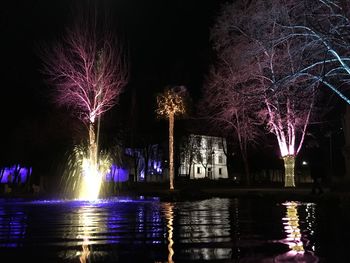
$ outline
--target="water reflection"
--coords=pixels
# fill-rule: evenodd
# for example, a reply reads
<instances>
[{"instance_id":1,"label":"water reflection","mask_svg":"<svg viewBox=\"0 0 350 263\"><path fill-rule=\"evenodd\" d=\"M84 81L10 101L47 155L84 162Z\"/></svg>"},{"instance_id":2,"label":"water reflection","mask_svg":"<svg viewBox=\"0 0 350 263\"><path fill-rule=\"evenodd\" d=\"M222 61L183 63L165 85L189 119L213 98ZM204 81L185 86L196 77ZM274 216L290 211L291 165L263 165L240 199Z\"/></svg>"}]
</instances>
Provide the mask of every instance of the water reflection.
<instances>
[{"instance_id":1,"label":"water reflection","mask_svg":"<svg viewBox=\"0 0 350 263\"><path fill-rule=\"evenodd\" d=\"M203 260L226 259L231 258L232 250L231 242L232 242L231 234L230 209L231 199L226 199L214 198L208 200L184 203L181 207L176 225L178 235L176 238L177 242L184 248L179 251L179 257L184 258L189 258L193 260Z\"/></svg>"},{"instance_id":2,"label":"water reflection","mask_svg":"<svg viewBox=\"0 0 350 263\"><path fill-rule=\"evenodd\" d=\"M91 236L90 229L89 229L92 225L92 220L93 212L91 208L92 207L83 207L79 209L80 225L82 225L82 230L83 234L82 238L83 238L82 246L82 250L79 258L81 263L86 263L89 257L90 253L89 244L90 246L90 234ZM81 238L79 234L77 238Z\"/></svg>"},{"instance_id":3,"label":"water reflection","mask_svg":"<svg viewBox=\"0 0 350 263\"><path fill-rule=\"evenodd\" d=\"M303 254L304 252L303 242L301 240L301 235L299 225L299 217L297 209L298 204L297 203L292 201L293 202L289 202L282 204L286 206L286 217L282 218L284 227L284 231L285 231L287 235L286 242L294 255L294 253L299 253Z\"/></svg>"},{"instance_id":4,"label":"water reflection","mask_svg":"<svg viewBox=\"0 0 350 263\"><path fill-rule=\"evenodd\" d=\"M316 204L312 203L306 203L305 206L305 211L306 215L305 217L306 227L306 231L308 238L305 243L304 245L306 249L311 251L314 252L315 252L316 243L315 240L316 219Z\"/></svg>"},{"instance_id":5,"label":"water reflection","mask_svg":"<svg viewBox=\"0 0 350 263\"><path fill-rule=\"evenodd\" d=\"M23 238L26 234L27 228L27 217L26 213L24 213L20 207L0 206L0 247L18 247L22 246L22 242Z\"/></svg>"},{"instance_id":6,"label":"water reflection","mask_svg":"<svg viewBox=\"0 0 350 263\"><path fill-rule=\"evenodd\" d=\"M315 210L314 204L309 203L303 204L293 201L289 201L282 204L286 207L286 213L282 220L286 237L281 243L287 244L290 250L286 253L277 256L274 261L277 262L306 262L310 263L315 262L319 262L318 256L315 256L313 250L308 249L310 242L310 237L309 233L314 233L314 218L309 210L312 206ZM306 229L301 229L301 221L299 217L299 213L298 208L303 208L301 207L306 206L306 214L307 212L306 221Z\"/></svg>"},{"instance_id":7,"label":"water reflection","mask_svg":"<svg viewBox=\"0 0 350 263\"><path fill-rule=\"evenodd\" d=\"M326 217L335 217L324 210L320 217L320 210L325 208L312 203L287 202L282 205L260 199L237 199L214 198L206 200L189 202L163 203L158 200L135 200L96 202L48 202L34 203L30 202L0 201L0 259L5 254L15 258L9 262L21 262L15 257L23 251L31 251L27 258L35 262L50 262L79 263L95 262L189 262L193 261L252 262L318 262L320 254L332 255L333 251L342 252L339 244L346 246L346 231L345 224L328 224L329 228L320 228L320 222L328 222ZM333 230L345 232L341 242L328 234ZM328 244L337 240L336 245L330 248ZM346 222L350 219L345 215L342 222Z\"/></svg>"},{"instance_id":8,"label":"water reflection","mask_svg":"<svg viewBox=\"0 0 350 263\"><path fill-rule=\"evenodd\" d=\"M165 210L165 218L167 222L168 239L167 237L168 242L168 263L174 263L173 259L174 251L172 247L174 243L173 238L173 229L174 231L173 225L174 213L173 208L174 210L174 205L170 203L166 203L164 204Z\"/></svg>"}]
</instances>

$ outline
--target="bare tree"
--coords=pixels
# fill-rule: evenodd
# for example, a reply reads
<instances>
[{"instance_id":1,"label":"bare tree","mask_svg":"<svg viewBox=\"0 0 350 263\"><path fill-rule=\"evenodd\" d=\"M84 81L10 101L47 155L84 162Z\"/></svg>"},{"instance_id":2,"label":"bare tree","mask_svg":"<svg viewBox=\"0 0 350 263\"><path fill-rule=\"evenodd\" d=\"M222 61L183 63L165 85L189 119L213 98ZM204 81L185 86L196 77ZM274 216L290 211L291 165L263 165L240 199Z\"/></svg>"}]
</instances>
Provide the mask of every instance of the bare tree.
<instances>
[{"instance_id":1,"label":"bare tree","mask_svg":"<svg viewBox=\"0 0 350 263\"><path fill-rule=\"evenodd\" d=\"M198 144L197 139L195 136L184 136L186 137L182 138L180 149L180 153L181 159L182 159L184 164L188 164L188 176L190 179L191 169L194 161L200 150L200 144Z\"/></svg>"},{"instance_id":2,"label":"bare tree","mask_svg":"<svg viewBox=\"0 0 350 263\"><path fill-rule=\"evenodd\" d=\"M209 178L209 174L207 168L208 170L208 165L209 165L213 166L214 144L213 139L209 137L202 137L200 141L200 147L195 158L197 162L201 164L203 166L204 170L204 175Z\"/></svg>"},{"instance_id":3,"label":"bare tree","mask_svg":"<svg viewBox=\"0 0 350 263\"><path fill-rule=\"evenodd\" d=\"M245 81L237 76L243 76L232 68L234 62L226 58L222 58L216 65L216 68L211 71L204 93L204 98L201 104L201 110L207 117L212 125L219 129L222 133L230 135L226 137L233 137L238 143L244 166L245 174L245 180L248 185L250 184L250 172L248 158L248 143L256 143L260 133L259 126L261 124L257 119L255 113L262 106L258 96L247 94L253 94L257 91L254 86L243 82Z\"/></svg>"},{"instance_id":4,"label":"bare tree","mask_svg":"<svg viewBox=\"0 0 350 263\"><path fill-rule=\"evenodd\" d=\"M293 22L288 24L283 21L279 21L278 25L283 31L280 41L287 39L294 41L302 41L303 43L299 48L299 52L308 58L304 66L290 75L285 76L285 78L280 79L280 82L287 81L297 78L307 78L316 82L320 82L324 86L330 89L347 103L350 104L350 98L348 88L350 81L350 6L346 1L336 0L308 0L304 1L291 1L287 11L294 17Z\"/></svg>"},{"instance_id":5,"label":"bare tree","mask_svg":"<svg viewBox=\"0 0 350 263\"><path fill-rule=\"evenodd\" d=\"M122 53L121 47L114 37L110 33L98 30L96 21L90 18L85 21L79 21L71 28L67 29L66 34L61 41L56 43L43 54L44 72L48 78L49 83L55 87L53 97L56 104L69 108L76 117L88 127L89 139L89 152L92 163L96 164L98 158L97 151L96 123L101 115L116 105L119 96L127 82L127 64Z\"/></svg>"},{"instance_id":6,"label":"bare tree","mask_svg":"<svg viewBox=\"0 0 350 263\"><path fill-rule=\"evenodd\" d=\"M221 113L232 112L240 112L241 117L246 110L251 114L251 118L260 117L267 125L268 131L276 136L281 155L285 163L285 187L294 187L294 166L295 158L302 146L314 101L314 91L315 83L306 78L295 78L288 81L279 81L293 74L303 67L304 58L298 52L301 42L297 40L293 41L281 38L283 31L277 24L281 22L290 23L292 18L288 16L288 3L282 0L272 0L268 1L244 1L225 5L222 10L222 14L218 18L212 34L214 42L214 46L218 52L219 61L223 61L219 65L220 71L226 71L226 83L221 81L224 89L236 91L229 96L220 96L219 101L231 99L232 103L225 103ZM237 124L239 119L237 114L234 119ZM256 107L258 100L263 107ZM245 105L252 105L252 109ZM241 100L241 104L236 103Z\"/></svg>"},{"instance_id":7,"label":"bare tree","mask_svg":"<svg viewBox=\"0 0 350 263\"><path fill-rule=\"evenodd\" d=\"M187 95L187 92L184 86L178 86L174 88L166 88L164 93L157 95L157 106L158 104L157 113L159 117L165 117L169 119L169 172L170 186L170 190L174 190L174 159L173 148L174 140L173 136L174 124L174 119L176 115L180 115L186 113L185 104L185 99Z\"/></svg>"}]
</instances>

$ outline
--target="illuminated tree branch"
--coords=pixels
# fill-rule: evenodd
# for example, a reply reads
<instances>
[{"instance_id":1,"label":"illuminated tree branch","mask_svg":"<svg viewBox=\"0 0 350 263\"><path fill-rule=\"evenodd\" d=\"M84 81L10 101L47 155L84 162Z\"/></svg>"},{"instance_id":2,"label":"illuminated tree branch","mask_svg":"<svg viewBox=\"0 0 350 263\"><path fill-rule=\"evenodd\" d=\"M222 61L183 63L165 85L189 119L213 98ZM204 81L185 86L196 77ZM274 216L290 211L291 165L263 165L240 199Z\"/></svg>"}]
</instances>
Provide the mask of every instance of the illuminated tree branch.
<instances>
[{"instance_id":1,"label":"illuminated tree branch","mask_svg":"<svg viewBox=\"0 0 350 263\"><path fill-rule=\"evenodd\" d=\"M98 37L95 28L85 28L84 25L76 25L73 30L67 30L67 33L63 40L55 45L49 50L46 51L43 61L44 63L44 72L48 78L49 83L55 86L54 99L58 105L70 108L75 115L85 123L94 123L96 119L115 105L120 94L127 81L127 77L126 64L120 48L112 48L118 47L116 42L111 35L107 34Z\"/></svg>"},{"instance_id":2,"label":"illuminated tree branch","mask_svg":"<svg viewBox=\"0 0 350 263\"><path fill-rule=\"evenodd\" d=\"M271 0L269 1L243 1L225 5L214 27L212 36L215 48L218 53L219 60L218 67L220 72L227 72L224 78L225 82L221 81L223 88L229 91L234 90L237 98L232 93L228 96L218 96L220 101L229 100L233 101L246 100L246 104L254 105L251 109L243 103L243 105L235 106L228 104L223 105L222 112L226 114L234 109L241 113L246 109L251 112L251 118L256 118L253 113L257 113L258 117L265 122L268 130L276 136L281 155L285 162L286 173L285 180L285 186L294 186L294 161L302 146L314 103L315 89L316 82L305 77L295 78L289 78L305 68L303 53L299 53L304 46L304 42L299 39L284 38L284 29L278 25L282 21L286 24L292 23L293 19L288 11L291 3L283 0ZM320 69L315 67L315 74ZM230 71L225 68L229 67Z\"/></svg>"}]
</instances>

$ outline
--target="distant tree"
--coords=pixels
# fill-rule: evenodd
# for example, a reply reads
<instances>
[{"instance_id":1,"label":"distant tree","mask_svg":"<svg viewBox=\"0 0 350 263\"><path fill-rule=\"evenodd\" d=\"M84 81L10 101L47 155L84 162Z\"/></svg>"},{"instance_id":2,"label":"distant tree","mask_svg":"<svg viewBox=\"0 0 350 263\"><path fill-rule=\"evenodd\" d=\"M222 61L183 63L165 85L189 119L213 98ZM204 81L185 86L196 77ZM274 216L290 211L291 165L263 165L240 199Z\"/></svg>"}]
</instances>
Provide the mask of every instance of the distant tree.
<instances>
[{"instance_id":1,"label":"distant tree","mask_svg":"<svg viewBox=\"0 0 350 263\"><path fill-rule=\"evenodd\" d=\"M166 88L165 91L157 96L157 104L158 106L156 111L159 117L164 117L169 119L169 172L170 186L170 190L174 190L174 152L173 154L174 137L173 133L174 129L174 119L176 115L185 114L186 110L185 105L186 98L188 95L185 86L177 86L172 88Z\"/></svg>"},{"instance_id":2,"label":"distant tree","mask_svg":"<svg viewBox=\"0 0 350 263\"><path fill-rule=\"evenodd\" d=\"M71 28L67 29L65 37L60 41L56 43L42 54L43 60L43 72L47 77L49 83L55 87L53 94L54 101L57 105L66 107L70 109L74 115L88 127L90 156L94 163L97 163L96 123L99 117L114 106L117 102L119 96L127 82L127 64L123 55L120 43L108 32L98 30L96 21L90 17L85 17L80 20Z\"/></svg>"},{"instance_id":3,"label":"distant tree","mask_svg":"<svg viewBox=\"0 0 350 263\"><path fill-rule=\"evenodd\" d=\"M180 148L180 159L183 160L183 163L188 163L188 178L189 176L190 178L191 170L193 163L200 151L200 141L198 144L197 139L197 138L193 136L185 136L181 139Z\"/></svg>"},{"instance_id":4,"label":"distant tree","mask_svg":"<svg viewBox=\"0 0 350 263\"><path fill-rule=\"evenodd\" d=\"M276 136L281 155L285 164L285 187L294 187L294 167L295 159L302 146L313 107L316 83L307 78L292 78L287 81L280 81L287 76L291 76L304 66L305 57L299 51L303 43L297 39L293 41L281 37L284 32L282 28L278 27L278 23L290 23L293 18L288 15L288 3L282 0L272 0L268 1L242 1L224 5L221 15L217 19L212 35L219 58L219 75L214 75L213 81L220 83L225 91L218 95L218 103L224 101L221 111L215 111L221 113L219 117L227 122L233 120L235 125L240 121L242 130L235 129L237 133L244 134L245 129L248 134L255 126L254 118L259 118L265 122L269 131Z\"/></svg>"},{"instance_id":5,"label":"distant tree","mask_svg":"<svg viewBox=\"0 0 350 263\"><path fill-rule=\"evenodd\" d=\"M132 176L130 174L129 178L129 182L136 182L139 174L140 166L139 168L140 161L142 157L141 152L141 150L137 148L128 148L126 152L126 153L130 158L131 156L133 169L134 170Z\"/></svg>"},{"instance_id":6,"label":"distant tree","mask_svg":"<svg viewBox=\"0 0 350 263\"><path fill-rule=\"evenodd\" d=\"M232 61L228 62L227 58L221 57L210 73L204 93L204 98L201 103L201 110L208 119L212 126L213 126L223 134L226 134L228 138L232 138L238 142L238 146L242 157L245 173L245 180L248 185L250 184L250 172L248 158L248 145L256 143L260 133L259 126L262 123L257 120L256 113L261 106L261 102L258 96L245 94L253 94L259 91L252 85L242 83L246 80L239 78L245 76L232 69ZM226 156L227 154L227 149L224 149Z\"/></svg>"}]
</instances>

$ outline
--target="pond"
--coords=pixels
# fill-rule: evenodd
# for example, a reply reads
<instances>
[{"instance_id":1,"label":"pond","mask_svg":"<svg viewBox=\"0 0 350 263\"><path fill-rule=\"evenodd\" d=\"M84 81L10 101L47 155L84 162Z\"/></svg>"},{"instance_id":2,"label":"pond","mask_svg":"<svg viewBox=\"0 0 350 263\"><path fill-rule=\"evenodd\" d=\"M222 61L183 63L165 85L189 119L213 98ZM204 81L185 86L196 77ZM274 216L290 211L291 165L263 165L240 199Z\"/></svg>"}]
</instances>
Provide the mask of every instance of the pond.
<instances>
[{"instance_id":1,"label":"pond","mask_svg":"<svg viewBox=\"0 0 350 263\"><path fill-rule=\"evenodd\" d=\"M61 200L40 200L0 199L0 262L66 262L204 262L348 262L349 238L348 224L350 220L348 209L339 205L310 203L287 200L280 202L258 198L214 198L200 201L182 202L162 202L156 198L146 198L140 197L135 199L127 198L118 198L93 202Z\"/></svg>"}]
</instances>

